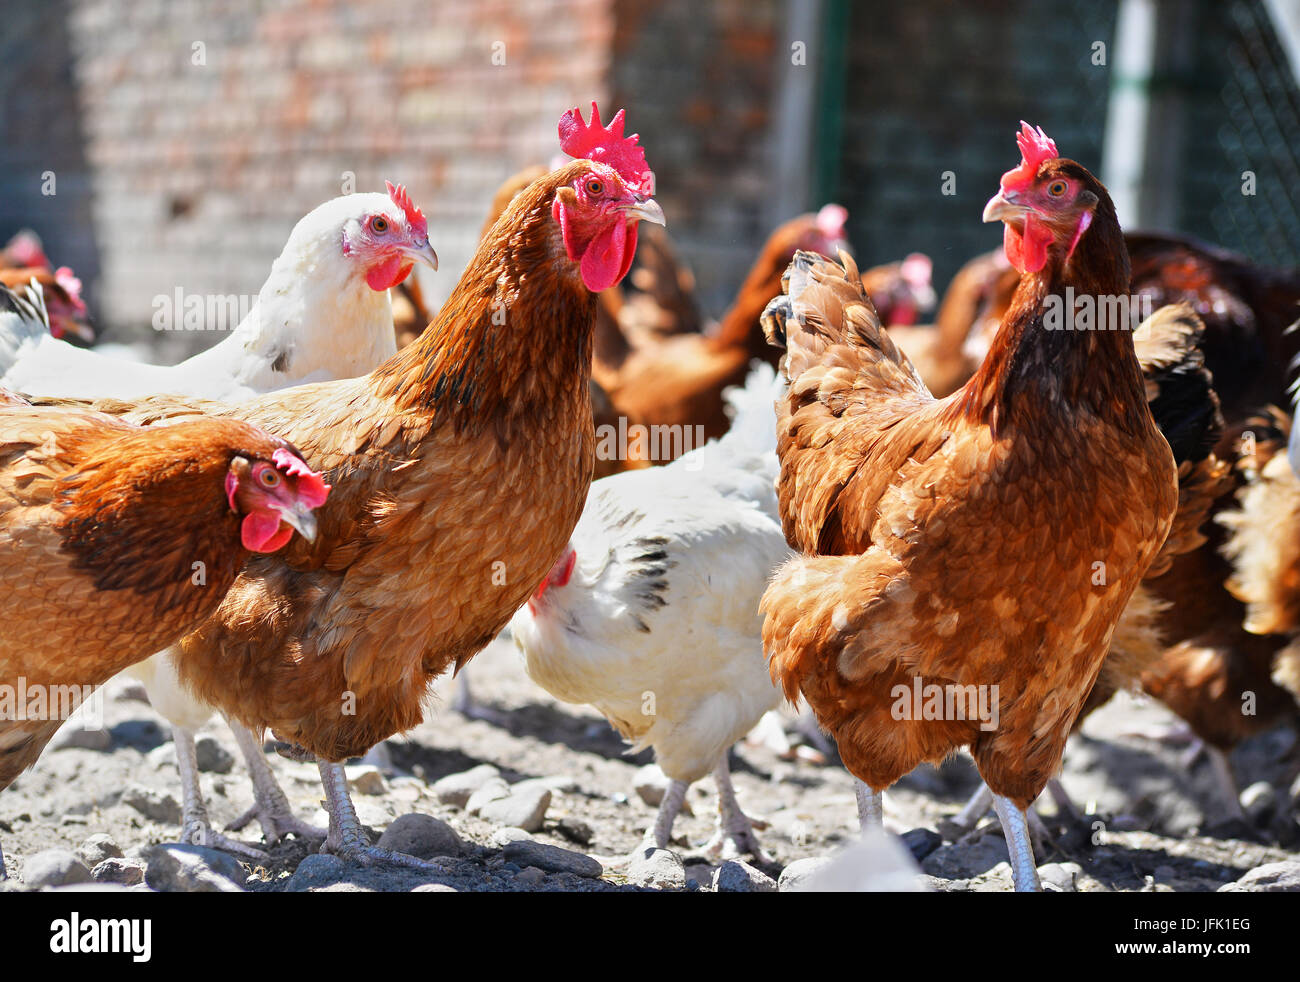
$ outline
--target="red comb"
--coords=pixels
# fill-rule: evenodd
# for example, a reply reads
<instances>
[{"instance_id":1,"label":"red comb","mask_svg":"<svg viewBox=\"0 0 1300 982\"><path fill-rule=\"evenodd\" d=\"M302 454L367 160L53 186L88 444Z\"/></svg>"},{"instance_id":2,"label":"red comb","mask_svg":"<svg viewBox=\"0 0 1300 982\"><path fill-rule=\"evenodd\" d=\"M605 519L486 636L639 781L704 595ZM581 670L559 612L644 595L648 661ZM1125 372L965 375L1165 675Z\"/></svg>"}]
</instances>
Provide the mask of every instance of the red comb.
<instances>
[{"instance_id":1,"label":"red comb","mask_svg":"<svg viewBox=\"0 0 1300 982\"><path fill-rule=\"evenodd\" d=\"M390 197L404 212L411 230L418 235L427 235L427 221L422 211L414 205L404 185L395 185L387 181L385 183Z\"/></svg>"},{"instance_id":2,"label":"red comb","mask_svg":"<svg viewBox=\"0 0 1300 982\"><path fill-rule=\"evenodd\" d=\"M623 138L624 112L620 109L607 126L601 124L597 105L593 100L591 122L585 124L577 107L566 112L559 120L558 129L562 151L576 159L589 159L612 166L629 186L646 194L653 194L654 186L653 172L647 166L644 150L638 145L639 135Z\"/></svg>"},{"instance_id":3,"label":"red comb","mask_svg":"<svg viewBox=\"0 0 1300 982\"><path fill-rule=\"evenodd\" d=\"M280 448L273 451L272 460L279 469L287 474L298 478L298 493L301 500L310 507L315 508L324 503L331 489L330 485L325 484L318 474L310 469L301 459L286 449Z\"/></svg>"},{"instance_id":4,"label":"red comb","mask_svg":"<svg viewBox=\"0 0 1300 982\"><path fill-rule=\"evenodd\" d=\"M1004 188L1021 186L1031 181L1042 163L1060 156L1055 143L1040 127L1036 128L1021 120L1021 129L1016 138L1022 157L1021 165L1003 175L1001 183Z\"/></svg>"}]
</instances>

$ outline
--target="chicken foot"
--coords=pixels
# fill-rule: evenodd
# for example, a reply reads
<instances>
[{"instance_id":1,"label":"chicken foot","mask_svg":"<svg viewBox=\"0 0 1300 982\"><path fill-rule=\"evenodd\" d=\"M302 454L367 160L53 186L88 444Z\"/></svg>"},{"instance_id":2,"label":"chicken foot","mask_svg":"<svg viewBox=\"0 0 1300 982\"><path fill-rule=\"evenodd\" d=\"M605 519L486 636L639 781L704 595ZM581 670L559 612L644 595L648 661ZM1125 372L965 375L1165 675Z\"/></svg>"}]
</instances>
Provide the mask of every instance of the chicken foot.
<instances>
[{"instance_id":1,"label":"chicken foot","mask_svg":"<svg viewBox=\"0 0 1300 982\"><path fill-rule=\"evenodd\" d=\"M265 860L269 858L267 853L249 844L224 836L213 829L200 786L194 732L173 723L172 729L182 793L182 817L180 842L227 851L254 859Z\"/></svg>"},{"instance_id":2,"label":"chicken foot","mask_svg":"<svg viewBox=\"0 0 1300 982\"><path fill-rule=\"evenodd\" d=\"M262 745L252 731L235 721L227 719L240 750L245 759L254 788L254 805L227 826L227 831L239 831L256 818L261 826L267 843L273 846L290 833L300 838L312 840L325 840L328 835L327 830L297 818L283 790L266 760Z\"/></svg>"},{"instance_id":3,"label":"chicken foot","mask_svg":"<svg viewBox=\"0 0 1300 982\"><path fill-rule=\"evenodd\" d=\"M712 857L730 858L748 853L758 862L765 863L769 861L762 850L755 832L754 822L743 812L738 802L730 773L728 756L725 752L713 772L718 792L718 828L704 848L705 853Z\"/></svg>"},{"instance_id":4,"label":"chicken foot","mask_svg":"<svg viewBox=\"0 0 1300 982\"><path fill-rule=\"evenodd\" d=\"M318 767L326 796L325 806L329 816L329 834L320 851L333 854L347 862L363 866L385 865L403 867L431 873L445 873L444 869L437 864L402 853L370 845L367 832L360 822L348 791L346 774L342 763L319 761Z\"/></svg>"},{"instance_id":5,"label":"chicken foot","mask_svg":"<svg viewBox=\"0 0 1300 982\"><path fill-rule=\"evenodd\" d=\"M1012 872L1014 888L1018 892L1041 892L1041 886L1033 853L1026 813L1004 796L993 795L993 803L1006 839Z\"/></svg>"}]
</instances>

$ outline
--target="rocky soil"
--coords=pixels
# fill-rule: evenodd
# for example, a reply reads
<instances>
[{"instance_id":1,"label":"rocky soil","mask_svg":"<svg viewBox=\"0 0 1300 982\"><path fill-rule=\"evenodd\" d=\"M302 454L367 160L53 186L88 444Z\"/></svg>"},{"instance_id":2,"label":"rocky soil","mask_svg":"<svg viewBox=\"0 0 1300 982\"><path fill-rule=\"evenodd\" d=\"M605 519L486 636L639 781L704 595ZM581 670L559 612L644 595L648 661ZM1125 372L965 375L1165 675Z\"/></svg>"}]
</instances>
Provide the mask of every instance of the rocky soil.
<instances>
[{"instance_id":1,"label":"rocky soil","mask_svg":"<svg viewBox=\"0 0 1300 982\"><path fill-rule=\"evenodd\" d=\"M270 848L267 859L254 861L209 849L175 845L180 813L175 755L168 726L130 682L106 686L101 729L67 725L35 768L0 795L0 836L10 877L0 889L23 890L102 884L101 889L200 891L768 891L817 888L999 891L1011 888L1006 849L994 817L964 836L948 822L978 785L974 767L966 756L915 771L886 795L886 828L898 835L859 839L852 781L835 759L822 762L796 733L783 753L779 734L737 747L731 765L742 806L766 826L760 833L767 857L725 861L707 857L698 845L710 838L716 804L711 778L693 786L671 852L638 849L663 783L648 752L629 757L621 740L593 709L557 703L528 680L509 640L498 640L471 664L473 688L489 718L468 720L449 708L452 682L441 686L424 725L387 745L371 762L349 766L358 812L380 844L438 861L442 874L350 866L293 837ZM1300 781L1295 780L1296 735L1281 728L1239 747L1232 759L1246 819L1229 817L1206 757L1153 732L1177 729L1175 718L1152 702L1121 696L1089 720L1067 751L1063 783L1086 816L1060 821L1048 796L1038 803L1054 844L1039 860L1045 889L1067 891L1300 890ZM222 827L250 806L252 794L232 737L216 719L203 730L198 751L212 819ZM324 826L316 768L267 750L268 758L300 817ZM260 836L256 824L240 833L250 843Z\"/></svg>"}]
</instances>

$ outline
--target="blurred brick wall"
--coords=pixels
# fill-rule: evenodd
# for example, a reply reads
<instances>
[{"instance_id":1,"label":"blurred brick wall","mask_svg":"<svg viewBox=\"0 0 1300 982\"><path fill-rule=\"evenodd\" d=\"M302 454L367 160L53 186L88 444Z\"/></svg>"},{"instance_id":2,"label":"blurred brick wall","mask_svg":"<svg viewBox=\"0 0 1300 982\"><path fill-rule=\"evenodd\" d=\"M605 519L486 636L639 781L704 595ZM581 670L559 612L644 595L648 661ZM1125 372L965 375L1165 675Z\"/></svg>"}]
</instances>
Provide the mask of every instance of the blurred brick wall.
<instances>
[{"instance_id":1,"label":"blurred brick wall","mask_svg":"<svg viewBox=\"0 0 1300 982\"><path fill-rule=\"evenodd\" d=\"M23 55L7 75L0 174L15 187L0 215L0 236L26 223L39 227L55 257L84 273L89 297L113 338L150 337L169 359L213 339L189 334L156 336L146 329L158 294L254 294L298 217L339 192L344 171L356 174L356 190L382 190L384 178L404 182L427 213L442 272L419 271L434 300L445 298L469 258L493 190L508 174L556 155L555 122L566 107L591 103L626 106L631 127L643 135L673 233L697 273L706 305L714 314L725 307L768 230L765 193L776 78L772 66L784 18L785 0L726 0L712 5L683 0L476 0L472 4L422 0L236 0L217 6L182 0L65 0L67 6L31 6ZM36 174L51 167L60 173L58 202L37 198ZM492 64L495 42L505 42L505 66ZM72 193L77 180L83 193L76 211Z\"/></svg>"},{"instance_id":2,"label":"blurred brick wall","mask_svg":"<svg viewBox=\"0 0 1300 982\"><path fill-rule=\"evenodd\" d=\"M612 72L614 102L627 107L628 117L648 148L648 158L656 173L657 195L667 215L669 231L695 272L706 311L716 315L727 306L769 232L772 215L767 207L772 166L773 112L780 82L778 49L783 41L786 3L781 0L613 0L616 12Z\"/></svg>"},{"instance_id":3,"label":"blurred brick wall","mask_svg":"<svg viewBox=\"0 0 1300 982\"><path fill-rule=\"evenodd\" d=\"M87 150L95 175L95 227L103 259L102 276L91 286L104 317L113 325L146 325L154 296L181 288L196 293L255 293L298 217L339 192L344 171L356 174L356 190L382 190L384 178L406 183L427 214L443 270L424 279L436 299L447 295L470 255L495 185L523 164L548 160L556 151L555 122L564 107L606 97L607 55L612 28L608 0L437 3L415 0L360 3L355 0L234 0L217 6L172 0L73 0L71 28ZM504 42L505 66L492 64L494 42ZM202 42L206 64L193 64L193 43Z\"/></svg>"}]
</instances>

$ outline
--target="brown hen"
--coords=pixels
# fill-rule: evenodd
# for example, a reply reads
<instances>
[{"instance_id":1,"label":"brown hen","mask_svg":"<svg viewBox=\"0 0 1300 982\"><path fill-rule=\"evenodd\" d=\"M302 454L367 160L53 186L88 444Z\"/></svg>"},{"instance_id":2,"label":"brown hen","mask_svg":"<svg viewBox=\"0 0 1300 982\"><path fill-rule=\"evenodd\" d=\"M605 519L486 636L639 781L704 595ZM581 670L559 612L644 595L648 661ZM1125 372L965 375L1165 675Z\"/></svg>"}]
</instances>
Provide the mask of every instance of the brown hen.
<instances>
[{"instance_id":1,"label":"brown hen","mask_svg":"<svg viewBox=\"0 0 1300 982\"><path fill-rule=\"evenodd\" d=\"M1005 222L1007 255L1025 274L988 357L973 379L948 399L935 400L881 327L854 270L805 253L795 257L784 295L770 305L764 326L784 346L789 395L778 407L781 511L788 542L806 554L779 571L764 597L764 639L773 677L791 699L803 694L859 781L863 822L879 820L881 791L921 762L935 762L966 745L996 797L1018 890L1038 887L1024 810L1057 771L1068 734L1105 658L1116 623L1172 526L1177 496L1174 457L1151 417L1129 329L1099 312L1098 330L1050 330L1043 322L1047 306L1063 306L1067 286L1079 297L1124 295L1130 275L1118 223L1106 189L1080 164L1059 158L1052 141L1025 125L1019 139L1023 159L985 209L985 219ZM981 694L994 712L930 713L908 702L918 683L969 696Z\"/></svg>"}]
</instances>

